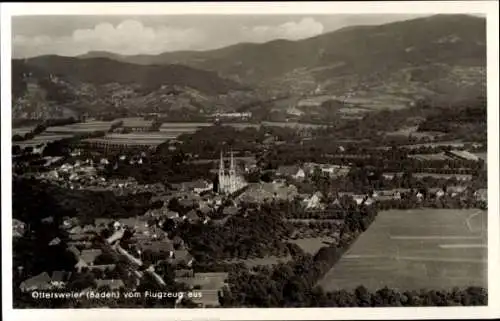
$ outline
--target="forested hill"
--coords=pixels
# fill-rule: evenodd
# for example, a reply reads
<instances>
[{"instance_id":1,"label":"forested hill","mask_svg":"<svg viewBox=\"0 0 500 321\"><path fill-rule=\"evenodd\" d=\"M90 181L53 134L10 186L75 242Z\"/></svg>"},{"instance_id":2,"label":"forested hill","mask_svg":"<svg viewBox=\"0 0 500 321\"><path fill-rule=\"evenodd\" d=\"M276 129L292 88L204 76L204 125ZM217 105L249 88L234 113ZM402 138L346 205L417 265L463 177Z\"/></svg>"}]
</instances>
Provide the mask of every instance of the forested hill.
<instances>
[{"instance_id":1,"label":"forested hill","mask_svg":"<svg viewBox=\"0 0 500 321\"><path fill-rule=\"evenodd\" d=\"M148 88L156 88L166 85L186 86L208 94L216 94L225 93L233 89L242 89L241 85L233 81L219 77L216 73L185 66L172 64L159 66L152 65L146 66L120 62L105 58L81 59L53 55L37 57L25 60L13 60L13 75L18 81L21 72L31 72L42 75L50 74L67 79L97 85L102 85L111 83L126 84L139 84Z\"/></svg>"},{"instance_id":2,"label":"forested hill","mask_svg":"<svg viewBox=\"0 0 500 321\"><path fill-rule=\"evenodd\" d=\"M172 64L166 65L150 65L146 66L121 62L105 58L82 59L57 56L42 56L34 58L12 61L13 118L39 117L46 118L59 118L64 114L70 112L96 114L114 111L124 114L146 112L156 112L163 113L175 110L182 110L197 113L212 113L215 105L221 108L234 108L234 101L245 101L246 97L252 97L252 90L232 80L220 77L217 73L186 66Z\"/></svg>"},{"instance_id":3,"label":"forested hill","mask_svg":"<svg viewBox=\"0 0 500 321\"><path fill-rule=\"evenodd\" d=\"M252 82L260 82L282 77L301 68L301 73L322 81L332 77L339 77L347 73L362 76L390 73L406 68L424 66L431 64L441 64L451 66L484 67L486 54L486 19L478 17L463 15L437 15L433 16L375 26L365 26L349 27L315 37L299 41L277 40L261 44L239 44L216 50L201 52L176 52L153 55L122 56L103 52L91 52L81 58L103 56L114 59L143 65L180 63L207 70L217 71L224 75ZM436 77L429 71L425 76Z\"/></svg>"}]
</instances>

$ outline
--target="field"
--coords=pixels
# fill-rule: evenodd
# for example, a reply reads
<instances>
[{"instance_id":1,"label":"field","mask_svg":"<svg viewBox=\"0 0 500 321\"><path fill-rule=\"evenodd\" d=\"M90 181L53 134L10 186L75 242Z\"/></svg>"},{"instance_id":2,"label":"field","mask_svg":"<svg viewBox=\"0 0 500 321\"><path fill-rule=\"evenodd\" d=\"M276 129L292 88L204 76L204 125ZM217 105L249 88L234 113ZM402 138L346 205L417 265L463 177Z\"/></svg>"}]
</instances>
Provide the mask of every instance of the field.
<instances>
[{"instance_id":1,"label":"field","mask_svg":"<svg viewBox=\"0 0 500 321\"><path fill-rule=\"evenodd\" d=\"M145 120L141 117L129 117L125 118L120 118L115 120L115 122L119 122L119 121L123 122L123 126L126 127L149 127L153 124L153 120Z\"/></svg>"},{"instance_id":2,"label":"field","mask_svg":"<svg viewBox=\"0 0 500 321\"><path fill-rule=\"evenodd\" d=\"M485 152L483 153L473 153L481 159L485 161L486 163L487 161L487 153Z\"/></svg>"},{"instance_id":3,"label":"field","mask_svg":"<svg viewBox=\"0 0 500 321\"><path fill-rule=\"evenodd\" d=\"M440 142L422 143L419 144L403 145L399 147L402 148L411 149L409 150L417 149L423 147L443 147L450 146L456 148L462 148L466 146L467 145L473 145L478 143L469 142L455 141L444 141ZM375 147L375 149L380 150L389 150L392 148L388 146L378 146L380 147Z\"/></svg>"},{"instance_id":4,"label":"field","mask_svg":"<svg viewBox=\"0 0 500 321\"><path fill-rule=\"evenodd\" d=\"M24 127L12 128L12 136L17 135L24 135L32 131L35 127L36 126L28 126Z\"/></svg>"},{"instance_id":5,"label":"field","mask_svg":"<svg viewBox=\"0 0 500 321\"><path fill-rule=\"evenodd\" d=\"M214 125L210 123L162 123L159 129L160 132L168 134L171 138L175 138L183 134L190 134L195 132L203 127L208 127Z\"/></svg>"},{"instance_id":6,"label":"field","mask_svg":"<svg viewBox=\"0 0 500 321\"><path fill-rule=\"evenodd\" d=\"M319 128L326 127L326 125L314 124L303 123L293 122L274 122L265 121L261 122L262 127L263 126L273 127L281 127L302 128Z\"/></svg>"},{"instance_id":7,"label":"field","mask_svg":"<svg viewBox=\"0 0 500 321\"><path fill-rule=\"evenodd\" d=\"M366 97L351 97L344 100L346 104L349 104L363 108L373 110L380 110L384 109L395 110L407 108L411 101L407 98L389 95L382 96L379 94L375 96L370 95Z\"/></svg>"},{"instance_id":8,"label":"field","mask_svg":"<svg viewBox=\"0 0 500 321\"><path fill-rule=\"evenodd\" d=\"M31 146L33 147L41 144L45 144L62 139L66 138L70 138L74 136L70 134L58 134L42 133L42 134L35 136L33 139L25 141L17 142L13 142L13 144L18 145L23 148L26 147Z\"/></svg>"},{"instance_id":9,"label":"field","mask_svg":"<svg viewBox=\"0 0 500 321\"><path fill-rule=\"evenodd\" d=\"M418 154L408 155L409 158L411 158L423 161L442 160L450 160L453 158L449 157L443 153L438 153L440 154Z\"/></svg>"},{"instance_id":10,"label":"field","mask_svg":"<svg viewBox=\"0 0 500 321\"><path fill-rule=\"evenodd\" d=\"M88 133L96 131L105 131L109 130L111 126L115 121L90 121L88 122L72 124L65 126L56 126L47 128L46 132L49 133Z\"/></svg>"},{"instance_id":11,"label":"field","mask_svg":"<svg viewBox=\"0 0 500 321\"><path fill-rule=\"evenodd\" d=\"M412 173L413 177L420 179L426 177L431 177L439 179L448 179L455 178L459 180L465 181L472 180L472 175L466 174L446 174L428 173L423 172L419 173Z\"/></svg>"},{"instance_id":12,"label":"field","mask_svg":"<svg viewBox=\"0 0 500 321\"><path fill-rule=\"evenodd\" d=\"M95 142L104 142L112 144L119 144L142 145L158 145L170 139L177 137L177 136L170 133L160 132L138 132L140 133L118 134L109 134L102 138L87 139L84 141Z\"/></svg>"},{"instance_id":13,"label":"field","mask_svg":"<svg viewBox=\"0 0 500 321\"><path fill-rule=\"evenodd\" d=\"M385 286L403 290L417 290L422 288L437 289L450 289L454 287L479 286L487 287L487 212L475 209L461 210L423 209L425 210L393 210L380 212L372 226L364 233L359 238L341 259L325 276L319 283L326 291L341 289L354 289L361 284L372 291Z\"/></svg>"}]
</instances>

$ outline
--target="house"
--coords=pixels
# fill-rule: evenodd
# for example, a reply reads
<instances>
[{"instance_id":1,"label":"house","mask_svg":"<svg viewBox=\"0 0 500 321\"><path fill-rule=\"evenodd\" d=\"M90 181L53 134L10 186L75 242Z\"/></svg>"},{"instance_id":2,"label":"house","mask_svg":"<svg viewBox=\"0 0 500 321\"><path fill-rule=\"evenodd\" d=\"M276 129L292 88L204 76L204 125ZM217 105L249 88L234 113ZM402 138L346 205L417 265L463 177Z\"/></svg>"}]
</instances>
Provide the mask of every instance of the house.
<instances>
[{"instance_id":1,"label":"house","mask_svg":"<svg viewBox=\"0 0 500 321\"><path fill-rule=\"evenodd\" d=\"M362 194L358 194L358 195L355 194L351 196L354 201L355 201L357 205L361 205L366 198L367 200L367 196Z\"/></svg>"},{"instance_id":2,"label":"house","mask_svg":"<svg viewBox=\"0 0 500 321\"><path fill-rule=\"evenodd\" d=\"M174 244L174 249L178 250L183 249L184 249L184 245L185 245L184 241L181 237L177 236L175 236L172 240L173 246Z\"/></svg>"},{"instance_id":3,"label":"house","mask_svg":"<svg viewBox=\"0 0 500 321\"><path fill-rule=\"evenodd\" d=\"M458 185L454 186L448 186L446 189L447 193L453 197L454 197L465 192L467 189L467 187L465 186Z\"/></svg>"},{"instance_id":4,"label":"house","mask_svg":"<svg viewBox=\"0 0 500 321\"><path fill-rule=\"evenodd\" d=\"M67 250L74 255L74 256L77 260L80 256L80 251L74 246L69 246Z\"/></svg>"},{"instance_id":5,"label":"house","mask_svg":"<svg viewBox=\"0 0 500 321\"><path fill-rule=\"evenodd\" d=\"M332 205L337 206L337 207L341 206L340 200L337 198L335 198L331 204Z\"/></svg>"},{"instance_id":6,"label":"house","mask_svg":"<svg viewBox=\"0 0 500 321\"><path fill-rule=\"evenodd\" d=\"M51 285L56 288L63 288L66 284L71 275L71 273L70 272L60 271L54 271L52 274L51 281Z\"/></svg>"},{"instance_id":7,"label":"house","mask_svg":"<svg viewBox=\"0 0 500 321\"><path fill-rule=\"evenodd\" d=\"M94 262L97 257L102 254L102 250L98 249L88 249L90 250L85 250L81 251L80 255L80 259L88 265L88 266L93 265Z\"/></svg>"},{"instance_id":8,"label":"house","mask_svg":"<svg viewBox=\"0 0 500 321\"><path fill-rule=\"evenodd\" d=\"M43 272L22 282L19 287L21 291L25 292L29 291L40 290L46 290L51 288L51 279L48 273L47 272Z\"/></svg>"},{"instance_id":9,"label":"house","mask_svg":"<svg viewBox=\"0 0 500 321\"><path fill-rule=\"evenodd\" d=\"M178 269L180 270L175 270L175 276L176 278L189 277L194 277L194 271L191 269Z\"/></svg>"},{"instance_id":10,"label":"house","mask_svg":"<svg viewBox=\"0 0 500 321\"><path fill-rule=\"evenodd\" d=\"M96 286L98 289L103 287L107 287L111 290L118 290L124 287L125 286L123 281L119 279L97 279L99 280L95 280L96 284Z\"/></svg>"},{"instance_id":11,"label":"house","mask_svg":"<svg viewBox=\"0 0 500 321\"><path fill-rule=\"evenodd\" d=\"M166 210L165 214L164 214L167 219L174 219L174 220L179 218L179 214L178 212L170 211L171 210L167 211Z\"/></svg>"},{"instance_id":12,"label":"house","mask_svg":"<svg viewBox=\"0 0 500 321\"><path fill-rule=\"evenodd\" d=\"M445 192L440 188L430 188L429 190L428 188L429 194L433 195L437 198L440 198L444 196L445 194Z\"/></svg>"},{"instance_id":13,"label":"house","mask_svg":"<svg viewBox=\"0 0 500 321\"><path fill-rule=\"evenodd\" d=\"M190 198L183 198L178 200L180 206L184 208L191 208L195 207L198 203L199 200L198 200L194 198L188 197Z\"/></svg>"},{"instance_id":14,"label":"house","mask_svg":"<svg viewBox=\"0 0 500 321\"><path fill-rule=\"evenodd\" d=\"M83 228L79 226L76 226L72 228L67 232L70 234L82 234L83 232Z\"/></svg>"},{"instance_id":15,"label":"house","mask_svg":"<svg viewBox=\"0 0 500 321\"><path fill-rule=\"evenodd\" d=\"M199 211L202 215L206 216L210 214L212 212L212 208L207 205L202 205L204 206L200 206Z\"/></svg>"},{"instance_id":16,"label":"house","mask_svg":"<svg viewBox=\"0 0 500 321\"><path fill-rule=\"evenodd\" d=\"M303 169L298 166L294 165L290 166L279 166L277 170L276 169L276 174L277 176L285 178L286 177L290 177L296 179L301 179L305 178L305 173Z\"/></svg>"},{"instance_id":17,"label":"house","mask_svg":"<svg viewBox=\"0 0 500 321\"><path fill-rule=\"evenodd\" d=\"M183 216L183 219L187 220L190 223L196 223L200 221L200 217L198 215L195 210L190 210L187 214Z\"/></svg>"},{"instance_id":18,"label":"house","mask_svg":"<svg viewBox=\"0 0 500 321\"><path fill-rule=\"evenodd\" d=\"M113 271L116 267L116 265L114 264L106 264L102 265L93 265L88 267L90 271L91 270L110 271Z\"/></svg>"},{"instance_id":19,"label":"house","mask_svg":"<svg viewBox=\"0 0 500 321\"><path fill-rule=\"evenodd\" d=\"M184 265L188 267L191 267L193 262L194 262L194 258L192 256L187 250L183 249L179 250L175 250L174 253L173 257L169 260L171 264L178 265Z\"/></svg>"},{"instance_id":20,"label":"house","mask_svg":"<svg viewBox=\"0 0 500 321\"><path fill-rule=\"evenodd\" d=\"M12 219L12 225L13 233L13 237L22 237L24 234L26 230L26 225L25 223L21 221L16 219Z\"/></svg>"},{"instance_id":21,"label":"house","mask_svg":"<svg viewBox=\"0 0 500 321\"><path fill-rule=\"evenodd\" d=\"M364 203L364 205L369 206L370 206L375 202L373 198L370 197L366 198L366 199Z\"/></svg>"},{"instance_id":22,"label":"house","mask_svg":"<svg viewBox=\"0 0 500 321\"><path fill-rule=\"evenodd\" d=\"M205 180L200 180L202 179L191 182L181 184L183 185L183 190L187 190L192 191L198 194L199 194L213 190L213 183Z\"/></svg>"},{"instance_id":23,"label":"house","mask_svg":"<svg viewBox=\"0 0 500 321\"><path fill-rule=\"evenodd\" d=\"M83 227L83 233L95 233L96 231L95 227L92 225L88 224Z\"/></svg>"},{"instance_id":24,"label":"house","mask_svg":"<svg viewBox=\"0 0 500 321\"><path fill-rule=\"evenodd\" d=\"M65 229L70 229L78 225L79 223L77 218L74 218L66 217L63 219L62 228Z\"/></svg>"},{"instance_id":25,"label":"house","mask_svg":"<svg viewBox=\"0 0 500 321\"><path fill-rule=\"evenodd\" d=\"M59 237L57 237L53 239L49 242L49 244L47 245L52 246L58 245L62 242L61 241Z\"/></svg>"},{"instance_id":26,"label":"house","mask_svg":"<svg viewBox=\"0 0 500 321\"><path fill-rule=\"evenodd\" d=\"M309 209L316 209L321 207L321 201L323 198L323 194L320 192L315 192L311 197L304 200L306 203L306 208Z\"/></svg>"},{"instance_id":27,"label":"house","mask_svg":"<svg viewBox=\"0 0 500 321\"><path fill-rule=\"evenodd\" d=\"M477 201L487 202L488 197L488 193L487 189L479 189L474 192L474 197L475 197Z\"/></svg>"},{"instance_id":28,"label":"house","mask_svg":"<svg viewBox=\"0 0 500 321\"><path fill-rule=\"evenodd\" d=\"M236 215L238 213L239 209L237 207L233 206L228 206L223 209L223 214L228 216L232 215Z\"/></svg>"},{"instance_id":29,"label":"house","mask_svg":"<svg viewBox=\"0 0 500 321\"><path fill-rule=\"evenodd\" d=\"M298 192L296 187L292 185L287 185L283 183L258 183L256 184L251 184L248 189L239 196L239 200L243 202L254 203L261 203L275 199L280 200L291 200L298 196Z\"/></svg>"},{"instance_id":30,"label":"house","mask_svg":"<svg viewBox=\"0 0 500 321\"><path fill-rule=\"evenodd\" d=\"M47 217L46 217L41 220L43 224L44 223L49 224L53 223L54 219L53 216L49 216Z\"/></svg>"},{"instance_id":31,"label":"house","mask_svg":"<svg viewBox=\"0 0 500 321\"><path fill-rule=\"evenodd\" d=\"M80 273L84 268L88 268L90 266L82 259L78 259L78 260L74 267L76 271Z\"/></svg>"},{"instance_id":32,"label":"house","mask_svg":"<svg viewBox=\"0 0 500 321\"><path fill-rule=\"evenodd\" d=\"M172 241L167 239L166 240L160 241L151 241L138 244L137 245L138 250L142 253L145 251L151 251L155 253L166 253L169 257L173 257L174 253L174 245Z\"/></svg>"}]
</instances>

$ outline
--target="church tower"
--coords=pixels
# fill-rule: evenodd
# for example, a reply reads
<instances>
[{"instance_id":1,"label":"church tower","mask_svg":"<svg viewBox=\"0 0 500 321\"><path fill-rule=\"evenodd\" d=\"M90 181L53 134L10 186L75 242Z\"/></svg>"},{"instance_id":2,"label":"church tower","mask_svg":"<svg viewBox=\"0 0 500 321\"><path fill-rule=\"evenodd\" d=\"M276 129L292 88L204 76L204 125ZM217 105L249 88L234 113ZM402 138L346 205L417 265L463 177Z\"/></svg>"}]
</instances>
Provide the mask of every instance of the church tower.
<instances>
[{"instance_id":1,"label":"church tower","mask_svg":"<svg viewBox=\"0 0 500 321\"><path fill-rule=\"evenodd\" d=\"M225 192L225 184L226 186L225 174L224 163L223 154L221 150L220 157L220 163L218 177L218 192L221 193Z\"/></svg>"},{"instance_id":2,"label":"church tower","mask_svg":"<svg viewBox=\"0 0 500 321\"><path fill-rule=\"evenodd\" d=\"M229 183L230 193L233 193L236 189L236 173L234 159L233 155L233 151L231 150L230 162L229 179Z\"/></svg>"}]
</instances>

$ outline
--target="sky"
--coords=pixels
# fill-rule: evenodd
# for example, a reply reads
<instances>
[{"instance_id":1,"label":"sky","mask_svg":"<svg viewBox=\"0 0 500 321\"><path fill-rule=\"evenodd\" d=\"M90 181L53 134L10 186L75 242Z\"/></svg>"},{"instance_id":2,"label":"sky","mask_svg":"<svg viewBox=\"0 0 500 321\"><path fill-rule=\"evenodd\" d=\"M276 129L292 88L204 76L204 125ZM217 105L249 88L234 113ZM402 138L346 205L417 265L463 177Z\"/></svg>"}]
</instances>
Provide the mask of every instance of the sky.
<instances>
[{"instance_id":1,"label":"sky","mask_svg":"<svg viewBox=\"0 0 500 321\"><path fill-rule=\"evenodd\" d=\"M26 58L50 54L66 56L76 56L92 51L106 51L125 55L148 54L185 50L210 50L238 43L247 42L261 43L277 39L300 40L336 30L343 27L357 25L375 25L416 18L423 15L383 14L373 15L369 14L357 15L338 14L340 15L199 15L125 16L106 16L102 15L84 16L12 16L12 58Z\"/></svg>"}]
</instances>

